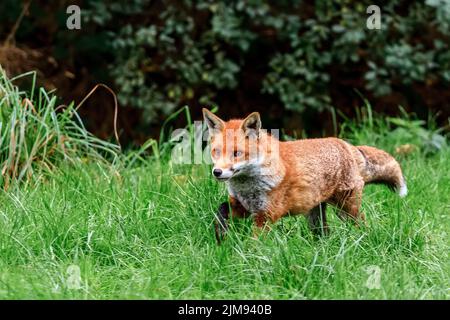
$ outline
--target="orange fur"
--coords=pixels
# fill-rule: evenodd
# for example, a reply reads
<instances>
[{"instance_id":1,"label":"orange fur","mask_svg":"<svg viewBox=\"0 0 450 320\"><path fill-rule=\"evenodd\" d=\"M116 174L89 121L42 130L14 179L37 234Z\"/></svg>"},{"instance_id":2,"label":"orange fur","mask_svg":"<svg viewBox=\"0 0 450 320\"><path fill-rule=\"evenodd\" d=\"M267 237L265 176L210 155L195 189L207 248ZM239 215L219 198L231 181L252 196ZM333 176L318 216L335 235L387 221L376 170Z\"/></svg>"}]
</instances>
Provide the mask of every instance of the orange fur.
<instances>
[{"instance_id":1,"label":"orange fur","mask_svg":"<svg viewBox=\"0 0 450 320\"><path fill-rule=\"evenodd\" d=\"M325 210L324 203L329 203L338 207L342 217L348 217L356 221L365 219L360 211L362 191L365 184L379 182L388 184L400 190L402 196L406 195L406 186L400 166L392 156L377 148L366 146L353 146L338 138L309 139L281 142L260 129L260 121L259 114L255 113L243 120L231 120L226 123L204 108L204 116L210 130L212 155L215 170L220 170L225 178L230 194L230 202L232 206L232 215L242 217L246 216L245 211L250 211L257 226L262 228L267 221L274 222L288 214L302 214L307 215L314 228L319 224L326 229ZM248 148L253 141L261 154L261 158L256 158ZM258 168L265 170L264 175L259 173Z\"/></svg>"}]
</instances>

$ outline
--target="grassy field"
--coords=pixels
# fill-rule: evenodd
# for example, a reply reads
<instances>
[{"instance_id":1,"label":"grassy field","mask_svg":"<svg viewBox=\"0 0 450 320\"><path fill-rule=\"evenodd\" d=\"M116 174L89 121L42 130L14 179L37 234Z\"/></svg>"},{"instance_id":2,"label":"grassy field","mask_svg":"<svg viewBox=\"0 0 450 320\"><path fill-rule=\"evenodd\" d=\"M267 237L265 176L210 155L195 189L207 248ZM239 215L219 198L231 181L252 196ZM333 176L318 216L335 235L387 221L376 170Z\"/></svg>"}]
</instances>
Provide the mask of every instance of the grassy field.
<instances>
[{"instance_id":1,"label":"grassy field","mask_svg":"<svg viewBox=\"0 0 450 320\"><path fill-rule=\"evenodd\" d=\"M26 182L12 184L0 194L0 298L5 299L223 299L450 299L449 223L450 203L450 149L440 145L435 151L436 139L432 132L421 130L421 124L410 120L373 118L368 114L355 123L348 122L341 134L352 143L377 145L393 153L397 147L409 142L417 147L414 152L397 156L403 167L411 193L403 200L383 186L368 186L365 190L363 208L368 220L368 227L357 228L338 219L331 209L328 214L332 230L330 236L317 239L312 236L303 217L291 217L282 220L258 239L253 239L250 221L232 221L230 235L220 247L216 243L213 230L213 216L217 207L227 196L224 186L213 180L207 165L173 165L168 157L143 159L131 165L118 160L113 164L87 157L74 161L60 161L57 166Z\"/></svg>"}]
</instances>

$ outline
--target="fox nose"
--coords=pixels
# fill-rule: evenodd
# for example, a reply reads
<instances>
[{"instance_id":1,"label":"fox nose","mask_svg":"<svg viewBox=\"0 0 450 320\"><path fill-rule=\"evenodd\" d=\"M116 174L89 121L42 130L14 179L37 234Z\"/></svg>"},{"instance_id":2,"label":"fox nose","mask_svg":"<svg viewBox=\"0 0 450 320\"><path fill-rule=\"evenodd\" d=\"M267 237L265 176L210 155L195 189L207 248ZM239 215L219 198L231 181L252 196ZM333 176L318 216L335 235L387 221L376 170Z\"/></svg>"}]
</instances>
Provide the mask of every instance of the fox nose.
<instances>
[{"instance_id":1,"label":"fox nose","mask_svg":"<svg viewBox=\"0 0 450 320\"><path fill-rule=\"evenodd\" d=\"M220 169L215 169L217 168L213 169L213 175L216 177L220 177L222 174L222 170Z\"/></svg>"}]
</instances>

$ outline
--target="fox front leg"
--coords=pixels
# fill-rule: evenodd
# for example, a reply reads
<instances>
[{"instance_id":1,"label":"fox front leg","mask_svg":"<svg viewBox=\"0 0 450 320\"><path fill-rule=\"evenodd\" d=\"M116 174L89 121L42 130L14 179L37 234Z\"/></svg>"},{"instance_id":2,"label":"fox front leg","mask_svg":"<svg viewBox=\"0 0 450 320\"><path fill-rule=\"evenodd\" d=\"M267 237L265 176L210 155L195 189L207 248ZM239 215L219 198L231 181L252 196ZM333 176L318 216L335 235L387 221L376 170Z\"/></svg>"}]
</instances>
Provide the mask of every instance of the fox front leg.
<instances>
[{"instance_id":1,"label":"fox front leg","mask_svg":"<svg viewBox=\"0 0 450 320\"><path fill-rule=\"evenodd\" d=\"M231 217L235 217L244 218L249 215L248 211L244 208L240 202L234 198L230 196L228 201L222 203L219 207L218 212L216 216L215 227L215 233L217 241L220 245L228 230L228 219Z\"/></svg>"},{"instance_id":2,"label":"fox front leg","mask_svg":"<svg viewBox=\"0 0 450 320\"><path fill-rule=\"evenodd\" d=\"M219 207L218 212L216 216L215 227L215 234L217 242L220 244L221 242L228 230L228 224L227 220L229 219L230 208L228 202L223 202Z\"/></svg>"},{"instance_id":3,"label":"fox front leg","mask_svg":"<svg viewBox=\"0 0 450 320\"><path fill-rule=\"evenodd\" d=\"M260 212L253 215L253 238L257 240L260 236L265 234L271 230L272 230L272 224L273 224L280 219L282 215L280 210L270 210L272 211L264 212Z\"/></svg>"}]
</instances>

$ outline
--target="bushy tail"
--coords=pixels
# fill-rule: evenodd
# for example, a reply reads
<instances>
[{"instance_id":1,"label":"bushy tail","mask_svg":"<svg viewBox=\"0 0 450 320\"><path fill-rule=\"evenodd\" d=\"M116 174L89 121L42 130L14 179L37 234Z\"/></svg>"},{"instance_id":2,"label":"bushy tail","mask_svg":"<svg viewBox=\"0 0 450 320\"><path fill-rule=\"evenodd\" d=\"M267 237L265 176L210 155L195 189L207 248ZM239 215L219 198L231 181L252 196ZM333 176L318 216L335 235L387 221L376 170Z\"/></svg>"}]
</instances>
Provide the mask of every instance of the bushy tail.
<instances>
[{"instance_id":1,"label":"bushy tail","mask_svg":"<svg viewBox=\"0 0 450 320\"><path fill-rule=\"evenodd\" d=\"M384 151L370 146L357 146L357 148L363 156L365 160L365 165L363 168L361 173L365 182L368 183L382 183L394 188L398 193L400 197L405 197L408 192L407 186L399 164L391 155Z\"/></svg>"}]
</instances>

